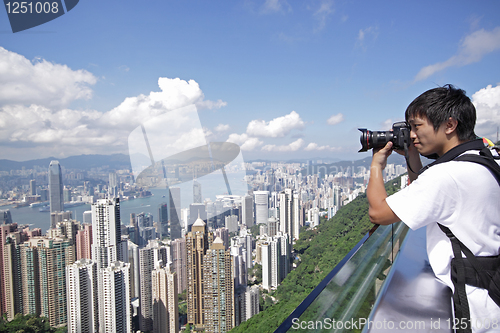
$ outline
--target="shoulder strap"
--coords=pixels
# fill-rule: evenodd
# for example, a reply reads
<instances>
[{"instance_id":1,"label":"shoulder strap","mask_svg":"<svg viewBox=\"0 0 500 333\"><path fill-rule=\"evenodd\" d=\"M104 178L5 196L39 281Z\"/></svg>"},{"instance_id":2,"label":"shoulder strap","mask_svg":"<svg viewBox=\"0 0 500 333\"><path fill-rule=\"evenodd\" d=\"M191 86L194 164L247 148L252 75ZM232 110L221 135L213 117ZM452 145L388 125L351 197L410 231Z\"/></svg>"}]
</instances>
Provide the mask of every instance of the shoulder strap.
<instances>
[{"instance_id":1,"label":"shoulder strap","mask_svg":"<svg viewBox=\"0 0 500 333\"><path fill-rule=\"evenodd\" d=\"M488 148L483 148L480 153L480 155L469 154L465 154L454 159L454 160L459 161L467 161L477 163L482 165L488 168L492 173L496 179L500 186L500 165L495 162L495 158L491 153Z\"/></svg>"},{"instance_id":2,"label":"shoulder strap","mask_svg":"<svg viewBox=\"0 0 500 333\"><path fill-rule=\"evenodd\" d=\"M419 175L425 171L429 168L435 165L453 160L464 153L471 150L477 150L479 151L486 147L481 139L475 139L477 140L468 141L456 146L448 151L440 157L435 161L422 168L419 172Z\"/></svg>"},{"instance_id":3,"label":"shoulder strap","mask_svg":"<svg viewBox=\"0 0 500 333\"><path fill-rule=\"evenodd\" d=\"M484 285L488 285L488 280L492 280L491 279L471 251L452 233L450 229L438 223L439 227L447 236L450 239L455 260L455 267L457 271L457 278L452 280L455 290L453 296L455 311L455 318L466 318L470 321L470 312L465 285L466 274L464 261L462 255L464 253L469 263L473 266ZM500 165L494 161L499 158L494 156L488 148L479 140L474 140L458 146L449 151L437 160L421 170L419 173L423 172L433 165L453 160L460 161L467 161L480 164L488 168L500 186ZM473 154L461 154L470 150L480 150L479 155ZM459 332L467 333L471 332L471 328L468 324L467 327Z\"/></svg>"},{"instance_id":4,"label":"shoulder strap","mask_svg":"<svg viewBox=\"0 0 500 333\"><path fill-rule=\"evenodd\" d=\"M470 319L470 313L467 295L465 285L465 267L462 258L462 254L461 245L463 245L453 234L450 229L438 223L438 225L445 234L449 237L452 244L453 253L455 258L461 258L456 261L457 279L452 281L454 286L454 290L453 297L455 318L457 318L460 320L463 318ZM470 327L466 327L469 328L462 331L462 332L467 333L471 333Z\"/></svg>"}]
</instances>

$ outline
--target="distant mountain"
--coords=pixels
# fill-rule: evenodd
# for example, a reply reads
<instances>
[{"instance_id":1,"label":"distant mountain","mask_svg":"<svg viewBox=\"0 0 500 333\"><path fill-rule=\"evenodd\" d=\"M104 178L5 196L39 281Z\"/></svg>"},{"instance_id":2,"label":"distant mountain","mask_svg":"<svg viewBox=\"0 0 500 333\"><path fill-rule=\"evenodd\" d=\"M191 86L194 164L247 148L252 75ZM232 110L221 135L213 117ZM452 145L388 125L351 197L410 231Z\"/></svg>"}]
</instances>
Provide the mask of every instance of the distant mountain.
<instances>
[{"instance_id":1,"label":"distant mountain","mask_svg":"<svg viewBox=\"0 0 500 333\"><path fill-rule=\"evenodd\" d=\"M81 155L62 158L48 157L50 158L32 160L19 162L5 159L0 159L0 171L20 170L24 167L26 169L32 169L36 166L45 167L47 168L52 160L58 160L61 166L66 169L79 169L86 170L99 167L107 166L111 169L129 169L131 168L129 156L124 154L101 155L93 154L91 155Z\"/></svg>"}]
</instances>

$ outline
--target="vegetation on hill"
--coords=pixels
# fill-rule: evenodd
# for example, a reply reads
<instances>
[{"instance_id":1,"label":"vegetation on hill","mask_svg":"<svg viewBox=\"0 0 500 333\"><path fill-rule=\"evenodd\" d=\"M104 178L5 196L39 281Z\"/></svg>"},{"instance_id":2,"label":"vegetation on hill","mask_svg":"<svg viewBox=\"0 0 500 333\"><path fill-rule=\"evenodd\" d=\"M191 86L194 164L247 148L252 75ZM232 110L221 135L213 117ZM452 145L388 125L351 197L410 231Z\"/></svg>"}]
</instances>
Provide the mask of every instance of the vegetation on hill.
<instances>
[{"instance_id":1,"label":"vegetation on hill","mask_svg":"<svg viewBox=\"0 0 500 333\"><path fill-rule=\"evenodd\" d=\"M36 315L27 315L17 314L13 320L9 322L4 318L0 318L0 333L14 332L17 333L60 333L67 332L67 327L57 328L50 327L48 318L35 316Z\"/></svg>"},{"instance_id":2,"label":"vegetation on hill","mask_svg":"<svg viewBox=\"0 0 500 333\"><path fill-rule=\"evenodd\" d=\"M294 249L299 258L296 262L298 267L288 274L276 291L269 295L279 300L276 304L269 306L269 297L264 294L266 309L232 330L231 332L273 332L326 276L373 226L368 217L368 203L365 195L361 194L353 201L340 209L334 217L329 220L322 219L320 225L315 229L308 229L301 231L300 238L295 244ZM394 193L399 187L399 178L385 184L388 194Z\"/></svg>"}]
</instances>

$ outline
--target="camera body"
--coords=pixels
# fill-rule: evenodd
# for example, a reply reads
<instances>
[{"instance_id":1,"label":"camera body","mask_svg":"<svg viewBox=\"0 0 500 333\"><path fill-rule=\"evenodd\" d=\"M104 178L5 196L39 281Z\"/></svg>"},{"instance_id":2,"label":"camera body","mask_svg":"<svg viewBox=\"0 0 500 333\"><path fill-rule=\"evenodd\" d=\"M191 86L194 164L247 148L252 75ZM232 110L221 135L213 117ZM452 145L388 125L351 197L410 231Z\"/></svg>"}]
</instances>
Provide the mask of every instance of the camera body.
<instances>
[{"instance_id":1,"label":"camera body","mask_svg":"<svg viewBox=\"0 0 500 333\"><path fill-rule=\"evenodd\" d=\"M364 152L370 149L375 148L381 148L385 146L389 141L393 141L393 149L403 149L407 148L410 144L410 127L407 122L395 122L392 127L392 131L372 131L365 129L359 129L362 133L361 132L360 140L362 147L358 152Z\"/></svg>"}]
</instances>

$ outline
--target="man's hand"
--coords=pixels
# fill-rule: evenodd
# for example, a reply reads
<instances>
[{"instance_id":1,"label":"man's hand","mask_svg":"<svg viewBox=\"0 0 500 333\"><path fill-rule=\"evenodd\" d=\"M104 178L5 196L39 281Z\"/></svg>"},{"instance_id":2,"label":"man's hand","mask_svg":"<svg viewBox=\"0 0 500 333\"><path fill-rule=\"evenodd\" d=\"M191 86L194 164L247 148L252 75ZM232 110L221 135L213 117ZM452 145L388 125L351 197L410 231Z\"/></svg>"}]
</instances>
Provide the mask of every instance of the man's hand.
<instances>
[{"instance_id":1,"label":"man's hand","mask_svg":"<svg viewBox=\"0 0 500 333\"><path fill-rule=\"evenodd\" d=\"M381 170L385 169L387 162L388 157L392 154L392 148L393 144L390 140L383 148L379 149L375 149L373 150L373 154L371 166L371 171L375 168Z\"/></svg>"},{"instance_id":2,"label":"man's hand","mask_svg":"<svg viewBox=\"0 0 500 333\"><path fill-rule=\"evenodd\" d=\"M367 190L366 191L367 197L369 204L369 218L372 223L385 225L397 222L399 219L390 208L386 202L387 195L384 184L382 171L386 166L387 162L387 158L391 155L393 143L389 142L381 149L373 151L373 155L370 172L370 177Z\"/></svg>"}]
</instances>

